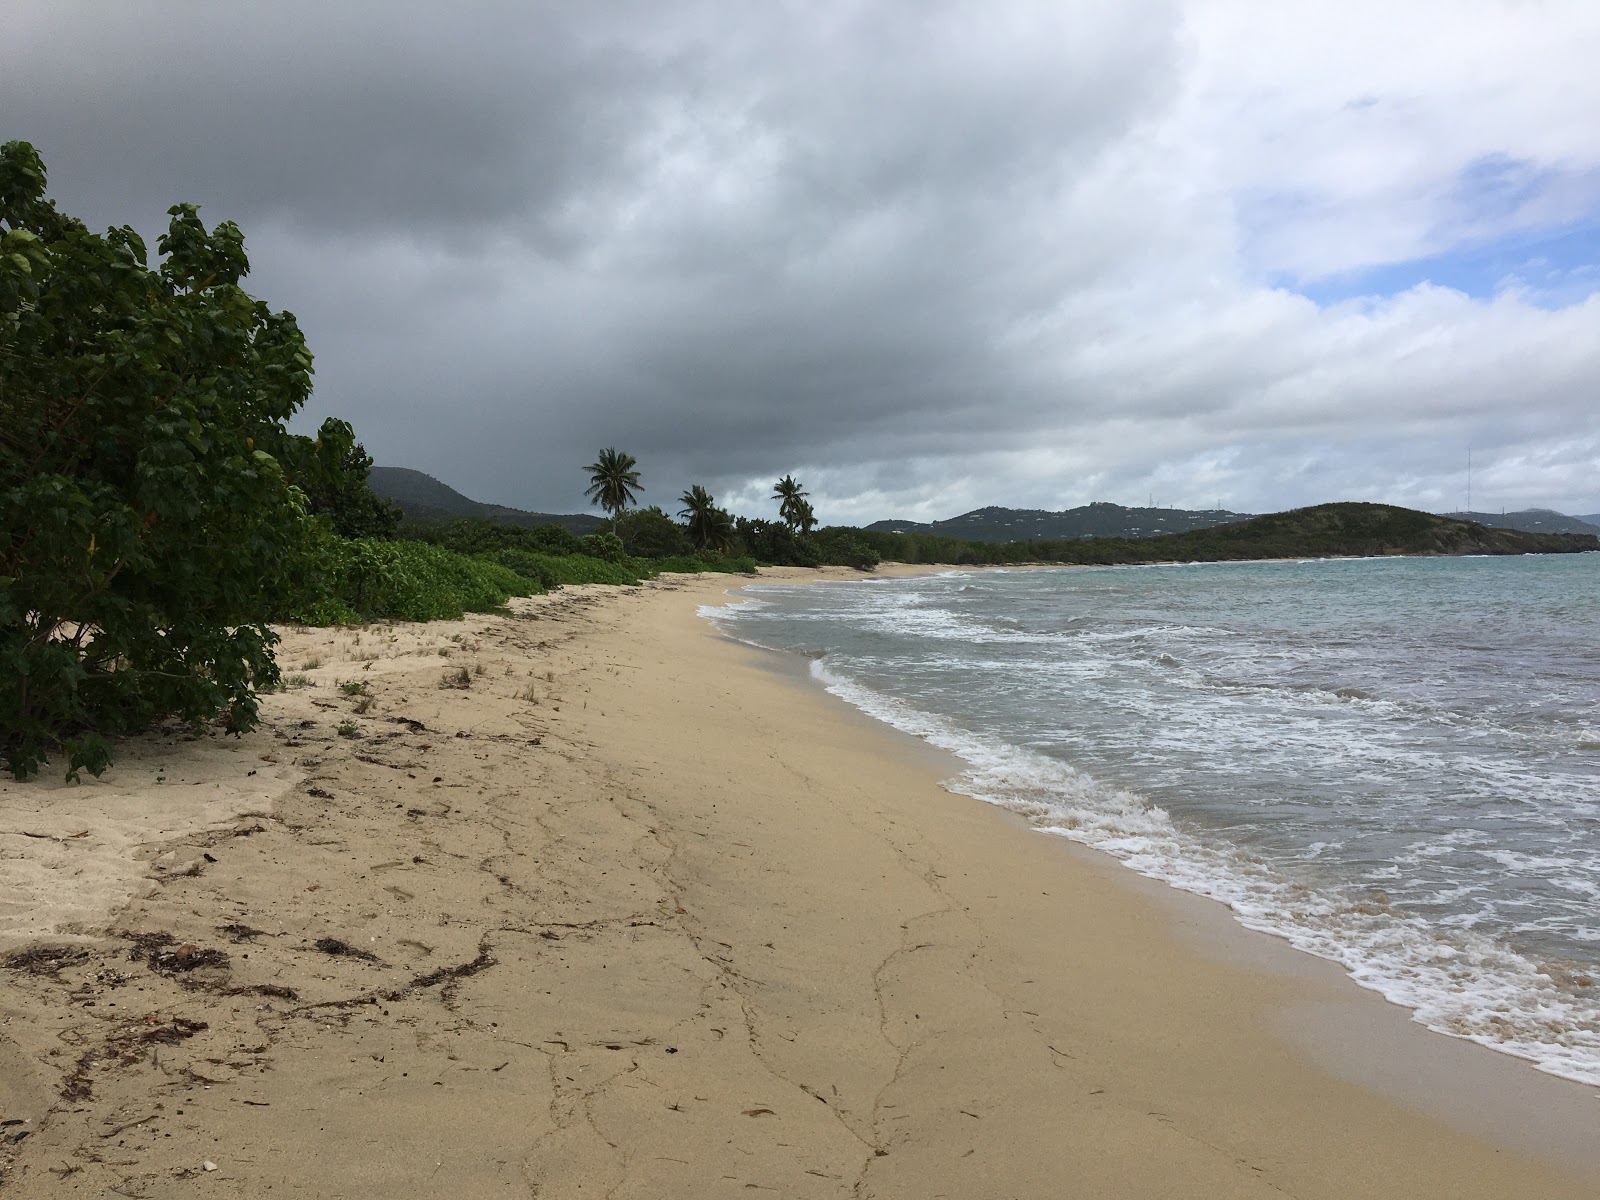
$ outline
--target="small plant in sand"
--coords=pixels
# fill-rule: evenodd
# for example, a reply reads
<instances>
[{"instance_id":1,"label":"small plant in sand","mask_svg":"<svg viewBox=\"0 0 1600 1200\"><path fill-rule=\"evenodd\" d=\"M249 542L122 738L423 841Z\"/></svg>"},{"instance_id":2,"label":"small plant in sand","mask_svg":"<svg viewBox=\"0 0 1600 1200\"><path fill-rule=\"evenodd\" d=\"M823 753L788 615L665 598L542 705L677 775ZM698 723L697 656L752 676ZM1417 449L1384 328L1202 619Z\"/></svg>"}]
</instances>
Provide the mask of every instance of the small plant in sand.
<instances>
[{"instance_id":1,"label":"small plant in sand","mask_svg":"<svg viewBox=\"0 0 1600 1200\"><path fill-rule=\"evenodd\" d=\"M461 666L445 672L439 686L448 689L470 689L472 682L472 675L467 667Z\"/></svg>"},{"instance_id":2,"label":"small plant in sand","mask_svg":"<svg viewBox=\"0 0 1600 1200\"><path fill-rule=\"evenodd\" d=\"M354 738L359 735L359 731L358 727L355 723L346 721L341 723L337 728L337 732L339 736L347 738Z\"/></svg>"},{"instance_id":3,"label":"small plant in sand","mask_svg":"<svg viewBox=\"0 0 1600 1200\"><path fill-rule=\"evenodd\" d=\"M535 705L540 704L540 696L535 686L531 684L519 693L517 698L525 702Z\"/></svg>"},{"instance_id":4,"label":"small plant in sand","mask_svg":"<svg viewBox=\"0 0 1600 1200\"><path fill-rule=\"evenodd\" d=\"M368 681L346 680L338 683L339 690L346 696L356 696L366 693L368 689Z\"/></svg>"},{"instance_id":5,"label":"small plant in sand","mask_svg":"<svg viewBox=\"0 0 1600 1200\"><path fill-rule=\"evenodd\" d=\"M283 690L292 690L315 686L309 676L303 673L294 673L283 678Z\"/></svg>"},{"instance_id":6,"label":"small plant in sand","mask_svg":"<svg viewBox=\"0 0 1600 1200\"><path fill-rule=\"evenodd\" d=\"M320 659L312 658L303 663L300 668L301 671L309 671L319 669L322 665Z\"/></svg>"},{"instance_id":7,"label":"small plant in sand","mask_svg":"<svg viewBox=\"0 0 1600 1200\"><path fill-rule=\"evenodd\" d=\"M363 694L356 698L355 702L352 707L352 711L359 715L364 714L370 710L375 700L373 696L369 694Z\"/></svg>"}]
</instances>

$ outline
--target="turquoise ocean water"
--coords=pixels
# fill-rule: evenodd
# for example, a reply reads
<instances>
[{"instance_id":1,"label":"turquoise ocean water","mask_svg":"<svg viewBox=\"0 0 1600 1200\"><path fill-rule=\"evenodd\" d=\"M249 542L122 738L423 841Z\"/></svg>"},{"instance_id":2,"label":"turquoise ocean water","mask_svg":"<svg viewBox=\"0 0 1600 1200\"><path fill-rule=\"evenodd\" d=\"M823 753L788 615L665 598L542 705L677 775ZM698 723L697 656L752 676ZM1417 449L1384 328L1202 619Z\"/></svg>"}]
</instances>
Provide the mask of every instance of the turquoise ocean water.
<instances>
[{"instance_id":1,"label":"turquoise ocean water","mask_svg":"<svg viewBox=\"0 0 1600 1200\"><path fill-rule=\"evenodd\" d=\"M1503 558L1337 560L969 573L746 588L740 604L705 612L734 638L809 656L816 679L861 710L957 754L966 766L948 787L1023 814L1039 829L1099 847L1138 872L1227 903L1241 922L1343 965L1356 981L1411 1009L1425 1025L1527 1058L1549 1072L1600 1086L1600 554Z\"/></svg>"}]
</instances>

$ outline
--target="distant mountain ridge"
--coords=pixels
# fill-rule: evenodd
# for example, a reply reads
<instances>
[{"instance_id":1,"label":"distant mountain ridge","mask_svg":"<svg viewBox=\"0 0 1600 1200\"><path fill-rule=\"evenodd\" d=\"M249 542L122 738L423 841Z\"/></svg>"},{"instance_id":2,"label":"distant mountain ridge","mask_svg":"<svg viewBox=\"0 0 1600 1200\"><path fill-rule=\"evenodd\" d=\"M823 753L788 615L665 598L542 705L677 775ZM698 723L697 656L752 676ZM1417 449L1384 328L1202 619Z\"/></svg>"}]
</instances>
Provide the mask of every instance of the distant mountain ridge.
<instances>
[{"instance_id":1,"label":"distant mountain ridge","mask_svg":"<svg viewBox=\"0 0 1600 1200\"><path fill-rule=\"evenodd\" d=\"M592 532L606 524L603 518L589 514L547 514L474 501L430 475L410 468L372 466L368 481L374 492L391 500L403 510L408 518L425 521L439 521L459 517L483 518L507 524L531 527L553 524L580 535Z\"/></svg>"},{"instance_id":2,"label":"distant mountain ridge","mask_svg":"<svg viewBox=\"0 0 1600 1200\"><path fill-rule=\"evenodd\" d=\"M1214 562L1262 559L1438 555L1517 555L1535 553L1600 552L1600 536L1580 533L1537 533L1497 528L1389 505L1355 502L1338 502L1254 517L1244 521L1152 537L1081 537L1030 543L988 543L993 548L963 562L1018 562L1040 559L1070 563L1107 565L1172 562Z\"/></svg>"},{"instance_id":3,"label":"distant mountain ridge","mask_svg":"<svg viewBox=\"0 0 1600 1200\"><path fill-rule=\"evenodd\" d=\"M994 506L980 508L950 519L929 523L900 520L877 521L865 528L880 532L928 534L984 542L1004 542L1099 537L1145 537L1212 527L1247 520L1253 515L1225 510L1186 510L1148 507L1132 508L1105 502L1099 502L1064 511L1017 509Z\"/></svg>"},{"instance_id":4,"label":"distant mountain ridge","mask_svg":"<svg viewBox=\"0 0 1600 1200\"><path fill-rule=\"evenodd\" d=\"M1578 518L1547 509L1527 509L1509 513L1453 512L1442 515L1452 519L1473 521L1491 528L1504 528L1536 533L1584 533L1600 535L1600 513Z\"/></svg>"},{"instance_id":5,"label":"distant mountain ridge","mask_svg":"<svg viewBox=\"0 0 1600 1200\"><path fill-rule=\"evenodd\" d=\"M1488 527L1478 523L1388 505L1358 502L1337 502L1260 516L1239 524L1215 529L1200 529L1161 540L1151 557L1166 550L1180 551L1171 557L1199 561L1221 561L1256 557L1434 555L1516 555L1534 553L1600 552L1600 536L1579 532L1528 531ZM1122 542L1143 549L1147 541Z\"/></svg>"}]
</instances>

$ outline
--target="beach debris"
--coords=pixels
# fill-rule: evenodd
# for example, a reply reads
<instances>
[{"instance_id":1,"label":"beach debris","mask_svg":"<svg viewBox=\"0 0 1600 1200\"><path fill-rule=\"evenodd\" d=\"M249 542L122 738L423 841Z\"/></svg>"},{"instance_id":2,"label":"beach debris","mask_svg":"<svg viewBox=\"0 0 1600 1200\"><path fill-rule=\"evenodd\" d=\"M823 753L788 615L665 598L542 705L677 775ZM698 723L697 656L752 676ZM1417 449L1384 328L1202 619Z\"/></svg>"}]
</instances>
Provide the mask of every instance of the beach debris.
<instances>
[{"instance_id":1,"label":"beach debris","mask_svg":"<svg viewBox=\"0 0 1600 1200\"><path fill-rule=\"evenodd\" d=\"M235 942L245 942L264 935L266 932L241 923L231 923L219 927L218 931L227 935Z\"/></svg>"},{"instance_id":2,"label":"beach debris","mask_svg":"<svg viewBox=\"0 0 1600 1200\"><path fill-rule=\"evenodd\" d=\"M143 1059L145 1047L156 1045L176 1045L209 1028L206 1022L175 1017L164 1023L159 1013L151 1013L125 1025L99 1046L87 1049L79 1057L72 1072L66 1076L60 1093L63 1099L75 1102L93 1098L93 1072L101 1063L130 1065Z\"/></svg>"},{"instance_id":3,"label":"beach debris","mask_svg":"<svg viewBox=\"0 0 1600 1200\"><path fill-rule=\"evenodd\" d=\"M126 933L122 935L133 943L128 956L133 961L143 961L153 970L165 974L175 974L203 968L227 968L231 962L229 956L221 950L203 947L191 942L180 943L171 933L159 931L146 933Z\"/></svg>"},{"instance_id":4,"label":"beach debris","mask_svg":"<svg viewBox=\"0 0 1600 1200\"><path fill-rule=\"evenodd\" d=\"M316 940L313 944L315 949L332 956L355 958L368 961L379 961L378 955L333 937L324 937Z\"/></svg>"},{"instance_id":5,"label":"beach debris","mask_svg":"<svg viewBox=\"0 0 1600 1200\"><path fill-rule=\"evenodd\" d=\"M413 977L411 981L402 987L367 993L343 999L310 1004L293 1011L298 1014L327 1009L341 1010L358 1006L401 1001L420 991L442 985L441 995L448 1004L457 982L499 964L489 952L486 936L479 944L479 953L473 960L441 968Z\"/></svg>"},{"instance_id":6,"label":"beach debris","mask_svg":"<svg viewBox=\"0 0 1600 1200\"><path fill-rule=\"evenodd\" d=\"M407 986L403 991L426 989L441 984L450 984L476 974L497 964L497 960L492 957L484 944L480 943L479 953L476 958L467 962L437 969L432 972L417 976ZM398 999L398 996L386 995L385 999Z\"/></svg>"},{"instance_id":7,"label":"beach debris","mask_svg":"<svg viewBox=\"0 0 1600 1200\"><path fill-rule=\"evenodd\" d=\"M202 1164L203 1169L207 1172L212 1172L219 1169L216 1163L206 1159Z\"/></svg>"},{"instance_id":8,"label":"beach debris","mask_svg":"<svg viewBox=\"0 0 1600 1200\"><path fill-rule=\"evenodd\" d=\"M221 989L220 994L226 996L260 996L295 1001L299 1000L299 993L293 988L281 985L269 984L257 984Z\"/></svg>"},{"instance_id":9,"label":"beach debris","mask_svg":"<svg viewBox=\"0 0 1600 1200\"><path fill-rule=\"evenodd\" d=\"M742 1110L742 1114L751 1118L769 1115L777 1115L773 1109L766 1107L758 1107Z\"/></svg>"},{"instance_id":10,"label":"beach debris","mask_svg":"<svg viewBox=\"0 0 1600 1200\"><path fill-rule=\"evenodd\" d=\"M53 977L66 967L78 964L89 958L88 952L80 947L67 945L45 945L13 952L0 961L0 965L10 970L22 972L32 975Z\"/></svg>"}]
</instances>

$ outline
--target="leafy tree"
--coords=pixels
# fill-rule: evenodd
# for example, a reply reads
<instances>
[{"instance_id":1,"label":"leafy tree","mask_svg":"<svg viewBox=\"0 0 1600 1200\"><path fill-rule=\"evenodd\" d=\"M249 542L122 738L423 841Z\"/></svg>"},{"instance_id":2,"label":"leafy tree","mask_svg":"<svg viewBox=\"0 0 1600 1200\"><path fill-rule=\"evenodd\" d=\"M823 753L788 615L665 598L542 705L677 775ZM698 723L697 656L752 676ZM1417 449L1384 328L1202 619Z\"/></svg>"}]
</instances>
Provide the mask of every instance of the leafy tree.
<instances>
[{"instance_id":1,"label":"leafy tree","mask_svg":"<svg viewBox=\"0 0 1600 1200\"><path fill-rule=\"evenodd\" d=\"M293 461L285 464L292 480L306 495L310 514L327 517L333 532L344 538L393 538L402 519L402 510L391 501L375 493L368 482L373 459L355 439L353 429L347 422L331 417L325 420L315 438L293 437Z\"/></svg>"},{"instance_id":2,"label":"leafy tree","mask_svg":"<svg viewBox=\"0 0 1600 1200\"><path fill-rule=\"evenodd\" d=\"M687 521L690 536L698 550L724 551L732 546L734 534L733 520L727 512L716 507L713 497L701 485L695 484L679 497L684 506L680 513Z\"/></svg>"},{"instance_id":3,"label":"leafy tree","mask_svg":"<svg viewBox=\"0 0 1600 1200\"><path fill-rule=\"evenodd\" d=\"M554 555L566 555L583 553L582 539L563 527L551 524L545 524L523 532L523 538L514 544L523 545L542 553Z\"/></svg>"},{"instance_id":4,"label":"leafy tree","mask_svg":"<svg viewBox=\"0 0 1600 1200\"><path fill-rule=\"evenodd\" d=\"M809 515L810 507L806 502L807 493L803 491L801 485L787 474L776 485L772 498L780 500L779 513L780 517L791 530L800 530L802 510Z\"/></svg>"},{"instance_id":5,"label":"leafy tree","mask_svg":"<svg viewBox=\"0 0 1600 1200\"><path fill-rule=\"evenodd\" d=\"M823 563L848 566L864 571L873 570L881 560L880 552L871 545L864 535L864 531L843 527L831 527L820 531L815 536L816 549Z\"/></svg>"},{"instance_id":6,"label":"leafy tree","mask_svg":"<svg viewBox=\"0 0 1600 1200\"><path fill-rule=\"evenodd\" d=\"M256 689L279 682L268 615L287 608L313 577L316 529L284 469L295 449L284 424L309 396L313 361L292 315L271 310L239 286L249 267L241 232L229 221L207 231L193 205L175 205L153 269L140 236L127 225L96 235L45 198L46 170L32 145L13 141L0 148L0 757L17 777L30 776L51 754L64 753L68 778L105 769L110 751L104 736L135 732L171 715L196 724L222 714L231 730L249 729L257 719Z\"/></svg>"},{"instance_id":7,"label":"leafy tree","mask_svg":"<svg viewBox=\"0 0 1600 1200\"><path fill-rule=\"evenodd\" d=\"M819 558L809 540L798 535L788 525L778 522L740 517L735 522L736 534L745 551L759 561L767 564L812 567L819 566Z\"/></svg>"},{"instance_id":8,"label":"leafy tree","mask_svg":"<svg viewBox=\"0 0 1600 1200\"><path fill-rule=\"evenodd\" d=\"M665 558L689 553L692 546L682 528L656 505L626 513L619 523L619 532L629 554L647 558Z\"/></svg>"},{"instance_id":9,"label":"leafy tree","mask_svg":"<svg viewBox=\"0 0 1600 1200\"><path fill-rule=\"evenodd\" d=\"M616 532L621 515L628 504L637 502L637 492L644 490L640 482L636 459L611 447L600 450L597 461L585 468L590 474L590 485L584 494L612 516L613 532Z\"/></svg>"}]
</instances>

